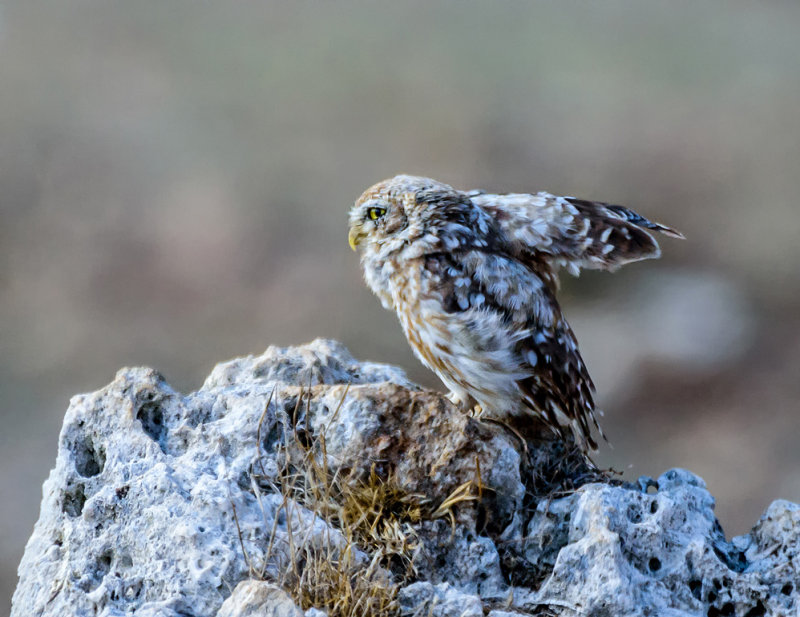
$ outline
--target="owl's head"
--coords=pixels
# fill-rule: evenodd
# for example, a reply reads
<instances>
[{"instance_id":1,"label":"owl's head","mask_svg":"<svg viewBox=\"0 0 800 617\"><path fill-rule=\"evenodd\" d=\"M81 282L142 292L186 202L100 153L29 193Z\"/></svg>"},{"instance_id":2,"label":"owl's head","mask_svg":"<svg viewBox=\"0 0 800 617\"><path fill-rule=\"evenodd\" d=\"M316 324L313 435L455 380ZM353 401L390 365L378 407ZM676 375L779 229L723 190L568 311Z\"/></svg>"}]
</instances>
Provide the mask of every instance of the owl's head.
<instances>
[{"instance_id":1,"label":"owl's head","mask_svg":"<svg viewBox=\"0 0 800 617\"><path fill-rule=\"evenodd\" d=\"M426 235L432 215L431 203L426 196L435 193L439 194L448 193L457 195L458 191L447 185L428 178L405 175L399 175L373 185L360 196L351 210L349 217L349 242L354 251L362 244L370 250L397 249Z\"/></svg>"}]
</instances>

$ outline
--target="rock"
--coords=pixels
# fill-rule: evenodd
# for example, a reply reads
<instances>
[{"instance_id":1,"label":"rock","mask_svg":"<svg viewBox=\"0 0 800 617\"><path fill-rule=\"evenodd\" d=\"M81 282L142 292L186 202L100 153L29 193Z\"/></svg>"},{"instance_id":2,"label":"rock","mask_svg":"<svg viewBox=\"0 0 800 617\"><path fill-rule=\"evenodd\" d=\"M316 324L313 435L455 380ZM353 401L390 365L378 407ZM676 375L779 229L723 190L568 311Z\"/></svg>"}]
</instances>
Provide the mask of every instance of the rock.
<instances>
[{"instance_id":1,"label":"rock","mask_svg":"<svg viewBox=\"0 0 800 617\"><path fill-rule=\"evenodd\" d=\"M794 565L800 558L800 506L779 500L772 504L750 534L727 541L713 514L714 501L701 479L684 470L673 469L657 479L627 484L592 467L568 444L525 434L526 444L508 427L469 418L441 396L411 384L399 368L357 361L337 342L318 340L302 347L270 348L261 356L241 358L217 366L197 393L179 394L151 369L123 369L106 389L73 398L64 420L55 467L44 485L40 516L19 567L20 580L13 599L12 616L81 615L156 617L275 615L325 617L356 614L514 617L526 614L583 615L791 615L800 611L800 581Z\"/></svg>"},{"instance_id":2,"label":"rock","mask_svg":"<svg viewBox=\"0 0 800 617\"><path fill-rule=\"evenodd\" d=\"M303 612L296 606L289 595L282 589L270 583L264 581L246 580L239 583L222 605L215 617L305 617Z\"/></svg>"},{"instance_id":3,"label":"rock","mask_svg":"<svg viewBox=\"0 0 800 617\"><path fill-rule=\"evenodd\" d=\"M405 587L400 591L399 600L402 612L406 614L416 614L434 617L483 617L484 613L482 603L479 596L463 593L445 582L435 586L428 582L418 582Z\"/></svg>"},{"instance_id":4,"label":"rock","mask_svg":"<svg viewBox=\"0 0 800 617\"><path fill-rule=\"evenodd\" d=\"M563 602L577 614L600 614L611 609L612 615L634 615L645 607L658 608L654 615L670 609L694 614L741 615L787 614L798 608L796 595L781 593L786 583L798 577L788 569L783 555L797 555L800 526L800 505L775 501L751 534L729 544L713 514L714 500L701 479L685 470L675 469L665 473L654 483L658 490L652 495L635 490L594 484L583 486L577 493L550 503L540 502L529 524L524 550L527 562L550 571L538 591L518 604L524 608ZM774 554L765 553L767 543Z\"/></svg>"}]
</instances>

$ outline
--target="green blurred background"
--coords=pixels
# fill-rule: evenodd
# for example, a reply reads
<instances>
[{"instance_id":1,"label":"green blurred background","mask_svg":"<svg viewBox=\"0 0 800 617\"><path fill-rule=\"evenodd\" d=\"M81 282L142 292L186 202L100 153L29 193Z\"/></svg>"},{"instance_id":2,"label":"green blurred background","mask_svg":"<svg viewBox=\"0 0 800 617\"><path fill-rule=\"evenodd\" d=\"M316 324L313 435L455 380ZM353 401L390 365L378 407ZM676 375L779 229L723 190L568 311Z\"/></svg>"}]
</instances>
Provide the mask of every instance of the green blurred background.
<instances>
[{"instance_id":1,"label":"green blurred background","mask_svg":"<svg viewBox=\"0 0 800 617\"><path fill-rule=\"evenodd\" d=\"M219 360L323 336L342 340L358 358L399 363L420 383L440 387L413 357L395 320L362 285L358 260L347 246L346 211L364 187L399 172L428 175L462 188L563 193L624 204L686 232L687 242L663 240L663 260L629 266L613 276L599 272L564 278L563 303L596 381L611 442L599 458L633 478L682 465L703 476L718 500L718 514L728 536L745 532L775 497L800 501L800 275L800 4L793 2L549 2L329 3L24 1L0 6L0 494L0 614L6 609L25 542L37 517L42 482L55 461L58 431L70 394L102 388L122 365L154 365L179 389L192 391Z\"/></svg>"}]
</instances>

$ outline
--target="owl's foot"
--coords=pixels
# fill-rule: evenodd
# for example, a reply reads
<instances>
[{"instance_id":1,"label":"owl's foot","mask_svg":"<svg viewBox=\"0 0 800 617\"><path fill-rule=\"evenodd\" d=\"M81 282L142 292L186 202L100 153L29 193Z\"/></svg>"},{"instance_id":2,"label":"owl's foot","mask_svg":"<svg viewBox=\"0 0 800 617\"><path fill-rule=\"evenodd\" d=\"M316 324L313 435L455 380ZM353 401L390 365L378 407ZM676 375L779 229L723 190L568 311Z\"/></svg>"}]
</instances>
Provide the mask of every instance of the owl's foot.
<instances>
[{"instance_id":1,"label":"owl's foot","mask_svg":"<svg viewBox=\"0 0 800 617\"><path fill-rule=\"evenodd\" d=\"M444 396L449 400L458 407L461 407L462 403L462 399L456 392L450 391Z\"/></svg>"},{"instance_id":2,"label":"owl's foot","mask_svg":"<svg viewBox=\"0 0 800 617\"><path fill-rule=\"evenodd\" d=\"M484 411L481 405L476 403L469 411L469 415L475 419L480 420L484 412Z\"/></svg>"},{"instance_id":3,"label":"owl's foot","mask_svg":"<svg viewBox=\"0 0 800 617\"><path fill-rule=\"evenodd\" d=\"M461 395L452 391L445 395L448 400L449 400L458 408L469 415L474 418L479 419L483 413L482 407L473 399L469 395L465 398Z\"/></svg>"}]
</instances>

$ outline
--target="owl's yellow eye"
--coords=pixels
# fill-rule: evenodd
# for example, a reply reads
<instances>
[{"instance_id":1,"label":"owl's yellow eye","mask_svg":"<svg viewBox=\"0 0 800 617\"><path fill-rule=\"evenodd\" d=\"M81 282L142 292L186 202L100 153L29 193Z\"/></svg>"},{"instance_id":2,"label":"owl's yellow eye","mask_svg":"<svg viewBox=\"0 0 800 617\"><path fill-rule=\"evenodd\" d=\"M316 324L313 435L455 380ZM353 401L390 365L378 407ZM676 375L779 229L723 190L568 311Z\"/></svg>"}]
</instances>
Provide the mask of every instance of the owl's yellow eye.
<instances>
[{"instance_id":1,"label":"owl's yellow eye","mask_svg":"<svg viewBox=\"0 0 800 617\"><path fill-rule=\"evenodd\" d=\"M385 215L387 209L379 207L372 207L367 210L368 217L374 221Z\"/></svg>"}]
</instances>

